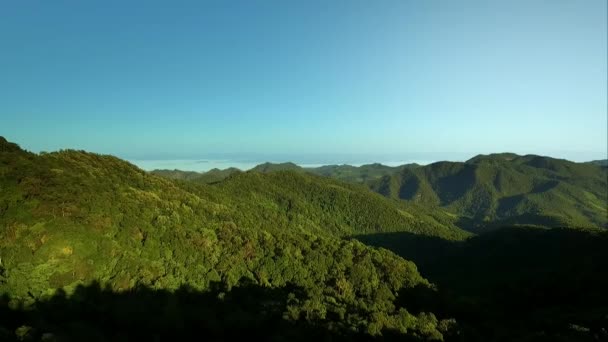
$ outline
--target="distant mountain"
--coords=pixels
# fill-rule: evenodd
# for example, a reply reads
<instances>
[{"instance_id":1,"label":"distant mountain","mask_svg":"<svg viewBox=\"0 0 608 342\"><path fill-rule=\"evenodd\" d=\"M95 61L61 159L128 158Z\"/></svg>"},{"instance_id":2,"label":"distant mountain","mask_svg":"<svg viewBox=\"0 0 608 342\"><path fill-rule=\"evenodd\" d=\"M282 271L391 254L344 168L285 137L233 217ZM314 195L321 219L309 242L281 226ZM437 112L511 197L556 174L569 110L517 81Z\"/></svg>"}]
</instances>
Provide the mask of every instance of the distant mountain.
<instances>
[{"instance_id":1,"label":"distant mountain","mask_svg":"<svg viewBox=\"0 0 608 342\"><path fill-rule=\"evenodd\" d=\"M344 183L333 179L290 170L265 173L250 171L237 174L213 186L235 198L253 207L251 211L271 221L276 227L291 226L304 227L319 234L329 233L341 236L353 236L360 233L373 233L393 231L407 231L412 233L458 240L465 238L468 234L456 227L454 217L442 211L429 210L415 203L406 203L387 199L370 191L363 186ZM236 207L244 204L234 203ZM233 201L228 198L227 203Z\"/></svg>"},{"instance_id":2,"label":"distant mountain","mask_svg":"<svg viewBox=\"0 0 608 342\"><path fill-rule=\"evenodd\" d=\"M171 179L182 180L186 180L190 181L201 177L203 173L192 171L185 171L174 169L175 170L159 169L154 170L149 172L152 174L163 177Z\"/></svg>"},{"instance_id":3,"label":"distant mountain","mask_svg":"<svg viewBox=\"0 0 608 342\"><path fill-rule=\"evenodd\" d=\"M192 180L199 183L210 184L219 182L236 173L243 172L236 168L228 168L222 170L215 168L203 173L198 177Z\"/></svg>"},{"instance_id":4,"label":"distant mountain","mask_svg":"<svg viewBox=\"0 0 608 342\"><path fill-rule=\"evenodd\" d=\"M150 171L150 173L159 176L166 178L178 180L191 181L196 183L205 184L211 184L223 180L234 173L241 172L241 170L234 168L228 168L222 170L215 168L205 172L184 171L178 170L156 170Z\"/></svg>"},{"instance_id":5,"label":"distant mountain","mask_svg":"<svg viewBox=\"0 0 608 342\"><path fill-rule=\"evenodd\" d=\"M284 163L273 163L267 162L262 164L258 165L251 169L251 171L266 173L270 172L283 171L291 170L292 171L303 171L303 168L295 164L290 162Z\"/></svg>"},{"instance_id":6,"label":"distant mountain","mask_svg":"<svg viewBox=\"0 0 608 342\"><path fill-rule=\"evenodd\" d=\"M409 164L393 167L388 166L377 163L369 164L357 167L349 165L329 165L316 168L307 168L306 170L312 173L337 179L347 182L356 183L364 183L378 179L384 176L390 175L406 168L414 168L420 166L417 164Z\"/></svg>"},{"instance_id":7,"label":"distant mountain","mask_svg":"<svg viewBox=\"0 0 608 342\"><path fill-rule=\"evenodd\" d=\"M590 163L596 165L607 167L608 167L608 159L605 159L601 160L595 160L588 163Z\"/></svg>"},{"instance_id":8,"label":"distant mountain","mask_svg":"<svg viewBox=\"0 0 608 342\"><path fill-rule=\"evenodd\" d=\"M532 155L520 156L512 152L476 156L465 162L439 162L428 165L409 164L393 167L376 163L358 167L347 165L330 165L313 168L304 168L292 163L273 164L265 163L252 168L251 172L271 173L284 170L310 173L351 183L363 184L384 196L417 204L429 211L439 208L454 216L458 226L474 232L506 225L534 225L548 227L608 227L608 169L598 166L603 162L577 163L561 159ZM214 182L226 178L228 173L218 175Z\"/></svg>"},{"instance_id":9,"label":"distant mountain","mask_svg":"<svg viewBox=\"0 0 608 342\"><path fill-rule=\"evenodd\" d=\"M544 226L570 226L607 227L608 189L607 170L588 163L576 163L565 160L532 155L520 156L508 153L477 156L465 162L440 162L413 169L407 169L367 184L374 190L390 198L395 198L425 205L430 207L437 206L460 217L461 226L475 231L485 227L513 224L532 224Z\"/></svg>"}]
</instances>

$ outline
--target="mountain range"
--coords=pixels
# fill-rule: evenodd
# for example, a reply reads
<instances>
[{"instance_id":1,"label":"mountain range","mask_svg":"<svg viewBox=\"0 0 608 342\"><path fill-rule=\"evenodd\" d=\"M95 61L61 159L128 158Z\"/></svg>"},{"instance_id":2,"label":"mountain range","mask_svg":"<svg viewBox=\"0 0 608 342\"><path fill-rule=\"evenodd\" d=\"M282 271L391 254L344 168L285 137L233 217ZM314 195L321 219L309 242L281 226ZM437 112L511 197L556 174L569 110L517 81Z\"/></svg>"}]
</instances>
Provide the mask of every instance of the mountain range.
<instances>
[{"instance_id":1,"label":"mountain range","mask_svg":"<svg viewBox=\"0 0 608 342\"><path fill-rule=\"evenodd\" d=\"M231 340L241 336L265 340L390 341L595 341L607 338L608 234L606 228L606 168L591 163L585 164L537 156L496 155L480 156L466 162L392 167L374 164L357 167L338 165L303 170L294 164L263 164L250 171L214 170L204 174L178 171L146 172L116 157L74 150L35 154L0 138L0 340L80 341L163 340L204 339L214 341Z\"/></svg>"},{"instance_id":2,"label":"mountain range","mask_svg":"<svg viewBox=\"0 0 608 342\"><path fill-rule=\"evenodd\" d=\"M263 163L248 172L270 173L280 171L289 171L318 175L350 183L361 184L386 197L410 204L417 204L434 211L440 210L456 218L455 224L463 229L476 232L508 225L532 225L548 227L608 227L608 171L603 161L577 163L561 159L532 155L521 156L513 153L502 153L487 155L479 155L465 162L438 162L427 165L409 164L393 167L377 164L370 164L357 167L348 165L331 165L314 168L303 168L293 163ZM216 183L240 170L234 169L216 170L203 173L161 170L153 170L153 174L174 179L188 180L199 183Z\"/></svg>"}]
</instances>

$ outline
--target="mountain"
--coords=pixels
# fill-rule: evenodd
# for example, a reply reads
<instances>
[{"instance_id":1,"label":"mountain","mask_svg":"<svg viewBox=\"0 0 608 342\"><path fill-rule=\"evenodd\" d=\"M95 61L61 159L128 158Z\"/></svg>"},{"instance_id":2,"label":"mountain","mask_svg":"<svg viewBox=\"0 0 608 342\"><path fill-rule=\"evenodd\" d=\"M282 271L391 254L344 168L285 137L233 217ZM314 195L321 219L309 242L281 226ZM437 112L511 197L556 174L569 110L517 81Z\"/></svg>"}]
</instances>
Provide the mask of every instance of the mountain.
<instances>
[{"instance_id":1,"label":"mountain","mask_svg":"<svg viewBox=\"0 0 608 342\"><path fill-rule=\"evenodd\" d=\"M258 165L251 169L251 171L259 172L264 173L280 171L294 171L298 172L303 171L303 168L295 164L290 162L284 163L273 163L267 162L262 164Z\"/></svg>"},{"instance_id":2,"label":"mountain","mask_svg":"<svg viewBox=\"0 0 608 342\"><path fill-rule=\"evenodd\" d=\"M597 165L605 167L608 167L608 159L605 159L601 160L595 160L588 163L592 164Z\"/></svg>"},{"instance_id":3,"label":"mountain","mask_svg":"<svg viewBox=\"0 0 608 342\"><path fill-rule=\"evenodd\" d=\"M400 199L430 207L439 207L460 217L460 226L475 231L486 229L487 227L517 224L530 224L553 227L561 226L582 227L607 227L608 190L607 169L586 163L576 163L565 160L532 155L521 156L509 154L480 155L465 162L440 162L421 167L404 169L399 172L367 184L374 190L390 198Z\"/></svg>"},{"instance_id":4,"label":"mountain","mask_svg":"<svg viewBox=\"0 0 608 342\"><path fill-rule=\"evenodd\" d=\"M586 163L576 163L561 159L532 155L521 156L513 153L499 153L487 155L478 155L465 162L439 162L424 166L413 164L391 167L380 164L370 164L357 167L346 165L331 165L314 168L302 168L292 163L275 164L267 163L259 165L250 171L256 172L271 173L282 170L293 170L300 173L305 172L346 182L364 185L388 198L405 201L409 205L416 204L424 212L438 212L438 207L444 215L451 215L453 223L462 228L476 232L508 225L534 225L548 227L608 227L608 169L601 167L601 161Z\"/></svg>"},{"instance_id":5,"label":"mountain","mask_svg":"<svg viewBox=\"0 0 608 342\"><path fill-rule=\"evenodd\" d=\"M202 184L210 184L221 181L228 177L234 173L241 172L241 170L234 168L228 168L222 170L215 168L205 172L182 171L180 170L154 170L149 173L166 178L172 179L179 180L189 181Z\"/></svg>"},{"instance_id":6,"label":"mountain","mask_svg":"<svg viewBox=\"0 0 608 342\"><path fill-rule=\"evenodd\" d=\"M370 191L363 186L344 183L331 179L300 172L280 171L264 174L252 171L234 175L222 182L215 184L213 188L232 196L221 201L242 208L251 207L247 214L255 213L260 219L247 224L269 223L284 230L290 227L303 227L318 234L330 234L340 236L352 236L363 233L371 233L404 231L449 239L462 239L470 235L455 226L453 217L441 211L430 211L414 203L404 203L387 199ZM240 212L234 215L238 219Z\"/></svg>"},{"instance_id":7,"label":"mountain","mask_svg":"<svg viewBox=\"0 0 608 342\"><path fill-rule=\"evenodd\" d=\"M543 229L532 227L508 227L475 236L456 227L460 218L443 206L385 197L366 187L302 171L238 172L211 184L159 177L115 157L71 150L33 154L0 137L0 341L115 341L144 340L165 341L195 339L218 341L247 337L260 340L391 341L600 341L608 338L608 298L605 294L608 233L605 229ZM453 170L492 170L491 164L517 163L509 177L541 168L552 170L574 187L585 187L595 182L591 164L582 169L563 162L526 156L508 160L483 157L460 165L439 163L432 176L459 174ZM427 166L400 170L397 175L424 170ZM550 171L537 171L545 178Z\"/></svg>"},{"instance_id":8,"label":"mountain","mask_svg":"<svg viewBox=\"0 0 608 342\"><path fill-rule=\"evenodd\" d=\"M43 309L66 300L76 301L69 308L95 305L103 290L107 297L129 292L138 300L158 295L168 299L171 293L189 293L207 303L210 299L203 294L218 289L214 298L240 296L243 288L248 293L268 293L265 289L284 293L289 299L247 297L256 305L244 307L240 300L234 302L234 318L258 332L257 318L277 327L287 324L278 334L286 334L315 328L340 337L379 336L383 332L419 338L441 338L449 327L431 314L408 312L406 304L395 302L399 292L416 287L433 287L419 274L415 265L386 250L369 247L348 236L379 232L405 231L459 239L468 235L449 224L437 221L431 214L418 216L416 210L372 193L365 188L311 175L284 171L270 174L238 173L215 185L173 181L153 175L115 157L70 150L37 155L22 150L2 139L0 148L0 291L10 296L10 300L0 301L1 333L23 339L26 334L49 334L70 340L79 340L95 333L71 328L51 317L31 316ZM215 313L201 308L187 309L205 322L193 325L215 329L211 320ZM117 307L107 319L133 320ZM22 312L10 303L21 303L30 309ZM229 320L217 329L235 329ZM118 327L135 339L127 325ZM102 289L90 288L97 281Z\"/></svg>"},{"instance_id":9,"label":"mountain","mask_svg":"<svg viewBox=\"0 0 608 342\"><path fill-rule=\"evenodd\" d=\"M176 169L172 170L162 169L156 169L149 172L152 174L163 177L171 179L192 181L202 176L204 174L199 172L191 171L183 171Z\"/></svg>"},{"instance_id":10,"label":"mountain","mask_svg":"<svg viewBox=\"0 0 608 342\"><path fill-rule=\"evenodd\" d=\"M414 168L420 166L417 164L408 164L395 167L386 166L378 163L368 164L357 167L349 165L329 165L316 168L307 168L306 170L312 173L341 180L342 181L354 183L364 183L378 179L384 176L390 175L406 168Z\"/></svg>"}]
</instances>

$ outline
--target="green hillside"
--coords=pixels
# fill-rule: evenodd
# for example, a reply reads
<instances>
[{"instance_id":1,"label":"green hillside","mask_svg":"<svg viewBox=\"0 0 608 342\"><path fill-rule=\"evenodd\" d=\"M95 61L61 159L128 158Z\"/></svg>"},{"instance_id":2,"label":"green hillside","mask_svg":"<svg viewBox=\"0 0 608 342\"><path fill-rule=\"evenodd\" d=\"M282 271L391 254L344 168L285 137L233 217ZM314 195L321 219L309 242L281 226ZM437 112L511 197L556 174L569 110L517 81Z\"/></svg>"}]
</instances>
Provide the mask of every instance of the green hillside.
<instances>
[{"instance_id":1,"label":"green hillside","mask_svg":"<svg viewBox=\"0 0 608 342\"><path fill-rule=\"evenodd\" d=\"M478 156L464 163L454 162L440 162L413 169L407 169L369 184L372 189L390 198L397 198L431 207L438 206L460 217L460 226L474 231L493 226L528 224L553 227L561 226L578 227L607 227L608 189L607 169L595 165L531 155L523 156L512 154L496 154L485 156Z\"/></svg>"},{"instance_id":2,"label":"green hillside","mask_svg":"<svg viewBox=\"0 0 608 342\"><path fill-rule=\"evenodd\" d=\"M155 169L157 170L150 171L150 173L159 176L171 179L192 181L202 176L204 174L199 172L191 171L185 171L174 169L175 170L161 169Z\"/></svg>"},{"instance_id":3,"label":"green hillside","mask_svg":"<svg viewBox=\"0 0 608 342\"><path fill-rule=\"evenodd\" d=\"M291 171L300 172L304 169L295 164L290 162L284 163L273 163L267 162L262 164L258 165L251 169L251 171L266 173L270 172L283 171Z\"/></svg>"},{"instance_id":4,"label":"green hillside","mask_svg":"<svg viewBox=\"0 0 608 342\"><path fill-rule=\"evenodd\" d=\"M608 227L608 170L598 161L587 163L576 163L564 160L532 155L522 156L511 153L502 153L487 155L479 155L465 162L439 162L424 166L413 164L391 167L380 164L370 164L357 167L346 165L331 165L314 168L302 168L292 163L275 164L267 163L259 165L250 171L265 173L290 170L300 173L305 172L354 184L362 184L388 198L406 201L402 206L415 207L422 213L442 213L439 219L444 224L446 215L452 217L448 220L460 227L475 232L510 225L533 225L547 227ZM212 182L218 182L234 172L220 173ZM183 176L173 178L198 181L185 172Z\"/></svg>"},{"instance_id":5,"label":"green hillside","mask_svg":"<svg viewBox=\"0 0 608 342\"><path fill-rule=\"evenodd\" d=\"M306 170L312 173L352 183L365 183L379 179L384 176L391 175L403 169L410 168L414 168L420 166L417 164L408 164L395 167L386 166L378 163L368 164L357 167L349 165L329 165L316 168L307 168Z\"/></svg>"},{"instance_id":6,"label":"green hillside","mask_svg":"<svg viewBox=\"0 0 608 342\"><path fill-rule=\"evenodd\" d=\"M201 184L210 184L218 182L223 180L229 176L234 173L241 172L241 170L234 168L228 168L222 170L215 168L205 172L182 171L180 170L154 170L149 173L169 179L189 181Z\"/></svg>"},{"instance_id":7,"label":"green hillside","mask_svg":"<svg viewBox=\"0 0 608 342\"><path fill-rule=\"evenodd\" d=\"M114 157L70 150L37 155L20 150L17 146L2 140L0 144L0 258L0 292L10 295L5 314L13 318L16 301L45 306L59 288L75 295L97 281L110 292L173 291L186 287L203 293L219 286L227 296L234 289L250 286L287 291L290 299L280 310L279 318L297 325L306 323L338 336L353 334L375 336L389 330L399 334L440 339L442 335L439 321L428 313L410 314L404 304L395 305L398 291L417 286L432 287L419 273L415 265L386 250L372 249L355 240L339 238L356 233L391 231L412 231L459 238L466 234L452 227L435 224L437 231L425 226L408 226L417 222L409 213L389 200L349 185L342 186L332 180L286 172L265 175L258 173L237 174L214 186L172 181L152 175ZM73 337L79 333L65 327L54 329L47 327L53 333L63 333ZM34 321L27 324L37 326L38 334L45 333L44 326ZM258 308L242 314L254 317L261 315ZM7 330L17 332L18 325ZM299 291L285 290L295 286Z\"/></svg>"},{"instance_id":8,"label":"green hillside","mask_svg":"<svg viewBox=\"0 0 608 342\"><path fill-rule=\"evenodd\" d=\"M117 158L73 150L37 154L29 153L0 137L0 341L77 341L188 340L193 338L215 341L232 340L245 335L253 339L306 341L313 339L337 341L598 341L608 337L606 278L606 230L509 228L473 237L455 226L459 218L440 205L445 192L434 203L387 198L366 187L300 171L235 172L213 185L189 180L158 177ZM517 156L523 172L528 167L553 169L562 176L581 177L579 166ZM468 169L501 163L481 158L465 163L440 163L434 181ZM573 186L584 187L594 183L593 177L573 179ZM406 171L424 170L429 167L417 167Z\"/></svg>"},{"instance_id":9,"label":"green hillside","mask_svg":"<svg viewBox=\"0 0 608 342\"><path fill-rule=\"evenodd\" d=\"M608 159L605 159L601 160L595 160L588 163L593 164L601 166L608 167Z\"/></svg>"}]
</instances>

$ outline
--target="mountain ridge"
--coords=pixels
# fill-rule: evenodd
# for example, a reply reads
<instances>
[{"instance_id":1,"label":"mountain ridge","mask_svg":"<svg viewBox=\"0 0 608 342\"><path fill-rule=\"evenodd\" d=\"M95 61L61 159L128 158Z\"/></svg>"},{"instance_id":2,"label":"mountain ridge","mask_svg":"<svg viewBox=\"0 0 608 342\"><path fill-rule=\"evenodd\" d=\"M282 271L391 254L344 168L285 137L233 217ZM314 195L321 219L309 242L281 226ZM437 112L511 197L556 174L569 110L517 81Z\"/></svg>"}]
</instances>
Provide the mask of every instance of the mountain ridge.
<instances>
[{"instance_id":1,"label":"mountain ridge","mask_svg":"<svg viewBox=\"0 0 608 342\"><path fill-rule=\"evenodd\" d=\"M335 340L489 341L520 341L546 335L548 340L593 341L605 326L605 256L606 230L547 229L511 227L474 236L458 228L458 217L444 208L386 197L373 192L362 182L348 183L325 176L292 170L236 172L212 184L163 178L142 170L132 164L112 156L71 150L34 154L0 138L0 340L103 340L170 339L193 331L220 339L241 328L253 335L305 340L317 335ZM398 174L430 173L429 180L452 176L465 168L474 169L478 164L456 165L448 163L435 166L432 172L421 167L403 168Z\"/></svg>"},{"instance_id":2,"label":"mountain ridge","mask_svg":"<svg viewBox=\"0 0 608 342\"><path fill-rule=\"evenodd\" d=\"M571 226L608 227L608 196L607 169L595 163L582 163L531 154L521 155L506 152L486 155L478 155L464 162L441 161L425 165L409 164L393 167L375 163L358 167L347 165L330 165L313 168L302 168L293 163L274 164L265 162L247 172L270 173L286 169L301 173L306 172L350 183L362 184L388 198L419 204L432 208L438 207L460 217L460 226L468 230L477 231L513 224L536 225L552 227Z\"/></svg>"}]
</instances>

